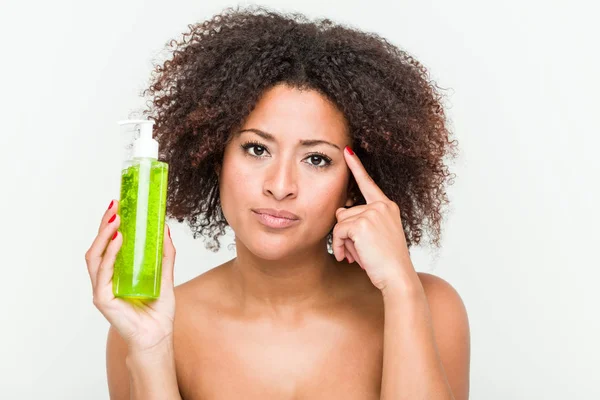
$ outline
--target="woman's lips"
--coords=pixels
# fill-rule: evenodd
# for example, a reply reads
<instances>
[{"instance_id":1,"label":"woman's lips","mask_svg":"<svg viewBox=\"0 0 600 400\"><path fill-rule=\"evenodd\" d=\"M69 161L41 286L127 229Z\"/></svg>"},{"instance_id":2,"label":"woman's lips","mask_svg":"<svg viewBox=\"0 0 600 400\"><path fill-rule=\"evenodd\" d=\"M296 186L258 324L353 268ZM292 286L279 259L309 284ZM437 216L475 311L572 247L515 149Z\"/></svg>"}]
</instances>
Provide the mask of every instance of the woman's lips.
<instances>
[{"instance_id":1,"label":"woman's lips","mask_svg":"<svg viewBox=\"0 0 600 400\"><path fill-rule=\"evenodd\" d=\"M256 217L260 223L268 227L278 229L286 228L300 221L298 219L292 219L277 217L264 213L260 213L253 210L252 212Z\"/></svg>"},{"instance_id":2,"label":"woman's lips","mask_svg":"<svg viewBox=\"0 0 600 400\"><path fill-rule=\"evenodd\" d=\"M294 220L295 219L299 219L299 217L295 214L289 211L282 209L276 210L278 209L268 208L253 208L252 211L253 211L260 214L267 214L275 217L282 218L290 219Z\"/></svg>"}]
</instances>

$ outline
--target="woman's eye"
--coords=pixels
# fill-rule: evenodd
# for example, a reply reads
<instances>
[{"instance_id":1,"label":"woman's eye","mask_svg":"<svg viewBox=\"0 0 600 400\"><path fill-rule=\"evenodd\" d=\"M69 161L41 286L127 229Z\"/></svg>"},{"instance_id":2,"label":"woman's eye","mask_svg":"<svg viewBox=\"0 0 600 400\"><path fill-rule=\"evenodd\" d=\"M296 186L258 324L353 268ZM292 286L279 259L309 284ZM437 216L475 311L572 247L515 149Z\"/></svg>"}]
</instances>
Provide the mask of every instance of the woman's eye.
<instances>
[{"instance_id":1,"label":"woman's eye","mask_svg":"<svg viewBox=\"0 0 600 400\"><path fill-rule=\"evenodd\" d=\"M254 150L254 154L251 153L252 155L257 156L262 156L265 150L265 148L261 146L257 145L251 145L247 147Z\"/></svg>"},{"instance_id":2,"label":"woman's eye","mask_svg":"<svg viewBox=\"0 0 600 400\"><path fill-rule=\"evenodd\" d=\"M320 166L325 166L327 165L327 161L321 156L314 155L309 157L310 164L313 166L322 167ZM323 164L320 163L323 162Z\"/></svg>"},{"instance_id":3,"label":"woman's eye","mask_svg":"<svg viewBox=\"0 0 600 400\"><path fill-rule=\"evenodd\" d=\"M309 165L316 168L325 168L331 165L332 161L328 157L320 155L315 154L315 155L310 156L307 158L308 162Z\"/></svg>"}]
</instances>

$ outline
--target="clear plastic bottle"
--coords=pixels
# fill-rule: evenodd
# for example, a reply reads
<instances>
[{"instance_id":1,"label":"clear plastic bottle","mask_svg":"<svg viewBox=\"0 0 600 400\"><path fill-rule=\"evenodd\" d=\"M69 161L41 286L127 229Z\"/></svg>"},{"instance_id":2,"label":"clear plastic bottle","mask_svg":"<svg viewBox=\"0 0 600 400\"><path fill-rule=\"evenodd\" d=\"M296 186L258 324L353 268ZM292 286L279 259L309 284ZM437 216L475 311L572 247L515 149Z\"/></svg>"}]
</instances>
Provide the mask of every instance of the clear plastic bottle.
<instances>
[{"instance_id":1,"label":"clear plastic bottle","mask_svg":"<svg viewBox=\"0 0 600 400\"><path fill-rule=\"evenodd\" d=\"M164 229L168 175L168 163L158 161L158 142L152 138L153 120L127 120L118 122L128 128L127 133L133 132L134 143L127 148L128 153L124 160L121 175L120 198L118 213L121 220L119 231L121 232L123 241L115 261L113 279L113 292L115 297L145 299L157 299L160 294Z\"/></svg>"}]
</instances>

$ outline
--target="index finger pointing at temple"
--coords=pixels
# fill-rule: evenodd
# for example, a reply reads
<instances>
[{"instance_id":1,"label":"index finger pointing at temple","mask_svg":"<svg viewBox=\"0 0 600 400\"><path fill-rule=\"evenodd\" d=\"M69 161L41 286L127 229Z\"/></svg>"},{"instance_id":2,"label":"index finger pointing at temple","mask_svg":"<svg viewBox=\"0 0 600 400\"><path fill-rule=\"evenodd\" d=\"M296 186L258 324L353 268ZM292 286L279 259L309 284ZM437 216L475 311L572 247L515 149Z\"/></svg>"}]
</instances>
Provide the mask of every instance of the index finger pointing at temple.
<instances>
[{"instance_id":1,"label":"index finger pointing at temple","mask_svg":"<svg viewBox=\"0 0 600 400\"><path fill-rule=\"evenodd\" d=\"M346 146L344 153L345 160L352 173L355 178L357 184L367 203L371 203L375 201L380 201L388 198L387 197L367 172L357 155L352 152L350 148Z\"/></svg>"}]
</instances>

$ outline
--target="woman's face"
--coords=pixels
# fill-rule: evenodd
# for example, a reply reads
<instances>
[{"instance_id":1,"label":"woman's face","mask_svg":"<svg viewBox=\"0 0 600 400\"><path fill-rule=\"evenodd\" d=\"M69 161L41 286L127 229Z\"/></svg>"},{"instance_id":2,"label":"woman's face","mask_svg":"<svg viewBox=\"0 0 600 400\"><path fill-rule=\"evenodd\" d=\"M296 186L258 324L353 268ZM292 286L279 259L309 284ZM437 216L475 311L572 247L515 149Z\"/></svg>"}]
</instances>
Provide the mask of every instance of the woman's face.
<instances>
[{"instance_id":1,"label":"woman's face","mask_svg":"<svg viewBox=\"0 0 600 400\"><path fill-rule=\"evenodd\" d=\"M220 176L220 198L224 215L236 235L236 240L244 245L257 256L269 260L275 260L292 253L300 252L323 242L335 222L335 210L340 206L353 204L346 198L350 171L345 162L343 152L345 146L350 144L345 117L337 108L316 91L301 91L279 84L266 92L239 131L235 132L225 149ZM283 210L296 215L295 220L273 218L267 215L271 211L263 209Z\"/></svg>"}]
</instances>

